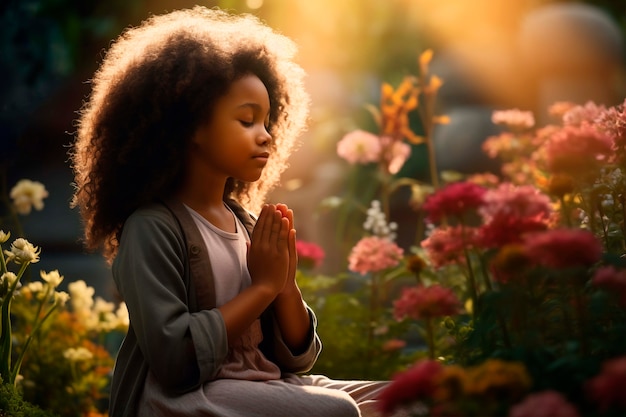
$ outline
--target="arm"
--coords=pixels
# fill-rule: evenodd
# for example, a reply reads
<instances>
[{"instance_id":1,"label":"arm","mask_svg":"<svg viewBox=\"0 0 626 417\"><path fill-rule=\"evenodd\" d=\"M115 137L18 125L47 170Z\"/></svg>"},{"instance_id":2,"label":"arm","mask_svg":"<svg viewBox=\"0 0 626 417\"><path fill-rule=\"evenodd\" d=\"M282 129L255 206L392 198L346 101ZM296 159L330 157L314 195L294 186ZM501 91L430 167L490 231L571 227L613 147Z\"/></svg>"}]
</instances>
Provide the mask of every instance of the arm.
<instances>
[{"instance_id":1,"label":"arm","mask_svg":"<svg viewBox=\"0 0 626 417\"><path fill-rule=\"evenodd\" d=\"M144 359L159 382L165 389L175 392L183 392L192 388L201 382L213 378L227 353L228 347L224 325L219 311L215 309L191 313L187 304L188 289L185 283L185 268L186 258L184 238L174 218L167 212L154 209L142 210L127 219L120 241L119 251L113 265L113 275L118 288L128 307L131 326Z\"/></svg>"},{"instance_id":2,"label":"arm","mask_svg":"<svg viewBox=\"0 0 626 417\"><path fill-rule=\"evenodd\" d=\"M248 267L252 280L252 284L231 300L218 308L223 316L229 342L236 340L267 308L275 299L285 286L288 274L290 259L289 241L295 240L295 231L290 231L288 220L284 218L274 205L264 205L251 237L248 253Z\"/></svg>"}]
</instances>

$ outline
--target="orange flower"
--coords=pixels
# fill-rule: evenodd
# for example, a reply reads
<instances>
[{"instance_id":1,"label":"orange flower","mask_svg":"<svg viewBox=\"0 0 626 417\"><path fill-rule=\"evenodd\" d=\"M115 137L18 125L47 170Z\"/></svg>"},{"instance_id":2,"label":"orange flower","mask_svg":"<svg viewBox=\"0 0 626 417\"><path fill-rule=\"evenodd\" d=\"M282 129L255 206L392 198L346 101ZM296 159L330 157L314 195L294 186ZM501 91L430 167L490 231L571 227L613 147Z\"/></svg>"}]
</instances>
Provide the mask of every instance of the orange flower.
<instances>
[{"instance_id":1,"label":"orange flower","mask_svg":"<svg viewBox=\"0 0 626 417\"><path fill-rule=\"evenodd\" d=\"M411 143L418 144L423 142L423 138L418 136L410 129L408 114L418 106L418 90L414 83L414 78L406 76L396 91L389 83L383 83L381 89L381 114L380 123L381 135L386 135L391 137L395 140L400 140L405 137Z\"/></svg>"}]
</instances>

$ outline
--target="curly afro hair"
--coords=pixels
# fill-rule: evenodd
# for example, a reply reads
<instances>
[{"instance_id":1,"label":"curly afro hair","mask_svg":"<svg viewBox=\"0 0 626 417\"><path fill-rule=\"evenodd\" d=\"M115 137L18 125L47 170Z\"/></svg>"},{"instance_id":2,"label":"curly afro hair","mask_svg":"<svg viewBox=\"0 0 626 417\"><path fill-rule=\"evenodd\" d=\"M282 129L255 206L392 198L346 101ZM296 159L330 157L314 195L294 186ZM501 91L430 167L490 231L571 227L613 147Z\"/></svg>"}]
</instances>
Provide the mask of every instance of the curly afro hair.
<instances>
[{"instance_id":1,"label":"curly afro hair","mask_svg":"<svg viewBox=\"0 0 626 417\"><path fill-rule=\"evenodd\" d=\"M149 18L137 27L127 29L111 46L91 82L93 91L79 113L76 137L69 154L75 177L75 191L71 205L79 208L85 229L85 245L89 250L103 249L105 257L110 261L114 258L118 244L118 238L126 218L139 206L169 196L180 186L187 152L194 132L209 115L216 100L225 94L232 83L246 75L253 74L260 78L268 90L271 105L270 124L272 155L258 181L249 184L229 178L225 197L234 199L253 212L259 209L269 191L277 184L298 137L305 128L309 105L309 98L303 86L304 70L293 61L296 45L286 37L275 32L252 15L235 15L220 10L196 7Z\"/></svg>"}]
</instances>

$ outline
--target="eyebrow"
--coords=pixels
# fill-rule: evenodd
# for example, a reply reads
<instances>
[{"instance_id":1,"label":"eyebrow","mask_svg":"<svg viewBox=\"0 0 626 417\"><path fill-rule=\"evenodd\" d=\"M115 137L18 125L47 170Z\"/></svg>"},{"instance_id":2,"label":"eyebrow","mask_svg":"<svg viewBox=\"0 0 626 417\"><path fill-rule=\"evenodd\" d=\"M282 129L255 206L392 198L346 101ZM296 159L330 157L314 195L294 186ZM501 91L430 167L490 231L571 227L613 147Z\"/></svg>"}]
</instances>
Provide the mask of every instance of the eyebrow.
<instances>
[{"instance_id":1,"label":"eyebrow","mask_svg":"<svg viewBox=\"0 0 626 417\"><path fill-rule=\"evenodd\" d=\"M253 102L248 102L237 106L236 108L238 109L247 107L251 107L256 109L258 110L262 110L262 106L260 104ZM270 110L268 107L268 114Z\"/></svg>"}]
</instances>

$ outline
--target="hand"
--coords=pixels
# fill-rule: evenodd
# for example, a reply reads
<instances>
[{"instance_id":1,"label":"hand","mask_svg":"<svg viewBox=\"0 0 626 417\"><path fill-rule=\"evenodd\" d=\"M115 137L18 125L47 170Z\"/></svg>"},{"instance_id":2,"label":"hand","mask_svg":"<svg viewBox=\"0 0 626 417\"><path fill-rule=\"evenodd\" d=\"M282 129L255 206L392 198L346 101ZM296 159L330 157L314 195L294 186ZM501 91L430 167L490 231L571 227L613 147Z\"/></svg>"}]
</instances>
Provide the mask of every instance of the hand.
<instances>
[{"instance_id":1,"label":"hand","mask_svg":"<svg viewBox=\"0 0 626 417\"><path fill-rule=\"evenodd\" d=\"M289 291L294 289L297 287L295 278L297 269L298 261L296 246L296 232L294 225L293 210L289 209L285 204L280 203L276 205L276 209L282 213L282 216L288 220L289 228L288 244L289 250L289 265L286 284L283 291Z\"/></svg>"},{"instance_id":2,"label":"hand","mask_svg":"<svg viewBox=\"0 0 626 417\"><path fill-rule=\"evenodd\" d=\"M290 218L283 217L283 212L274 205L268 204L263 207L253 231L248 249L248 255L247 262L253 285L266 289L271 292L274 296L281 292L285 286L291 269L291 246L295 247L295 234L290 239Z\"/></svg>"}]
</instances>

